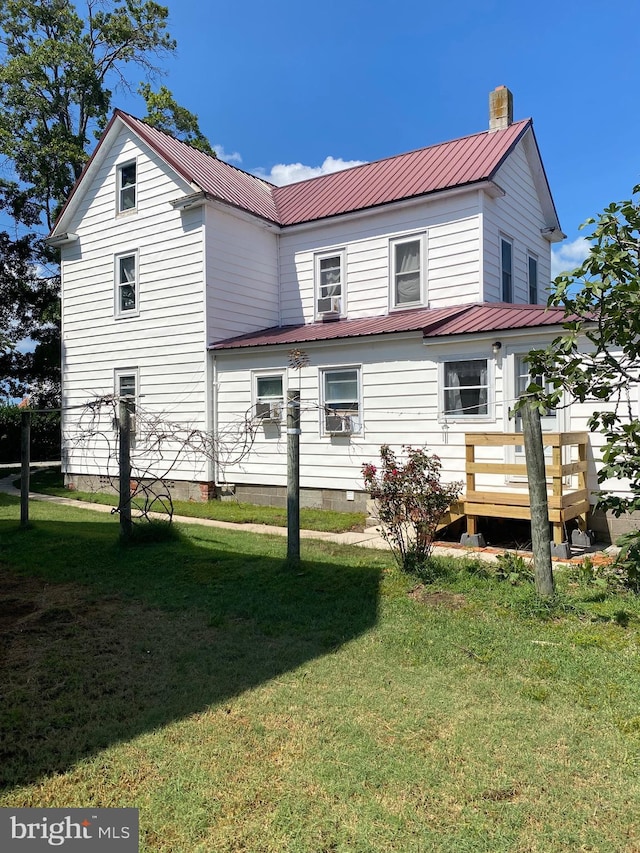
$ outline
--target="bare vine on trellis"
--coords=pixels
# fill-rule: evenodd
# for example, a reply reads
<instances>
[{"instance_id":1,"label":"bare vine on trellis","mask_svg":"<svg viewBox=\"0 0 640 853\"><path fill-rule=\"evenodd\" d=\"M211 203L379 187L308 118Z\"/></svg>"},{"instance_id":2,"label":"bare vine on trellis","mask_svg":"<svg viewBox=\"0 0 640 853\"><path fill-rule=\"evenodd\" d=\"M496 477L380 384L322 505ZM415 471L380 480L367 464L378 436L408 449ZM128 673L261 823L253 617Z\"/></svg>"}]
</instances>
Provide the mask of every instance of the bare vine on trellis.
<instances>
[{"instance_id":1,"label":"bare vine on trellis","mask_svg":"<svg viewBox=\"0 0 640 853\"><path fill-rule=\"evenodd\" d=\"M131 401L131 501L135 509L136 520L150 520L153 513L160 513L172 520L174 509L170 486L175 470L182 464L205 460L213 461L220 476L226 467L238 464L247 456L253 446L260 421L249 411L228 424L214 435L204 430L171 420L165 415L150 411ZM86 402L72 420L67 420L63 444L67 453L82 454L90 465L106 473L100 475L100 483L118 492L119 475L119 408L121 400L117 395L105 395ZM119 506L112 509L115 514L121 511Z\"/></svg>"}]
</instances>

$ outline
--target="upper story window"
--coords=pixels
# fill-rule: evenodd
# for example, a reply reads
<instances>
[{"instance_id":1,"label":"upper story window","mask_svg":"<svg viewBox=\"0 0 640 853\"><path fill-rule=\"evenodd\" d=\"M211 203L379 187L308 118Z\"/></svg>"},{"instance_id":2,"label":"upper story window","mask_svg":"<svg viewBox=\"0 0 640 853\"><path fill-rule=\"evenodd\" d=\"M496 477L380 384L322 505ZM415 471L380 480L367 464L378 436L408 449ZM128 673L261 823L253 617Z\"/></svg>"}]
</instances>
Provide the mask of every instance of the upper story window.
<instances>
[{"instance_id":1,"label":"upper story window","mask_svg":"<svg viewBox=\"0 0 640 853\"><path fill-rule=\"evenodd\" d=\"M338 252L316 255L315 263L316 301L316 315L335 314L343 315L345 311L345 294L344 271L345 266L344 251L336 251Z\"/></svg>"},{"instance_id":2,"label":"upper story window","mask_svg":"<svg viewBox=\"0 0 640 853\"><path fill-rule=\"evenodd\" d=\"M502 236L501 241L501 297L503 302L509 303L513 302L513 247L511 242Z\"/></svg>"},{"instance_id":3,"label":"upper story window","mask_svg":"<svg viewBox=\"0 0 640 853\"><path fill-rule=\"evenodd\" d=\"M137 164L135 160L121 165L117 167L117 213L124 213L136 210L137 205Z\"/></svg>"},{"instance_id":4,"label":"upper story window","mask_svg":"<svg viewBox=\"0 0 640 853\"><path fill-rule=\"evenodd\" d=\"M529 301L530 304L538 304L538 265L537 258L531 255L528 255L528 279Z\"/></svg>"},{"instance_id":5,"label":"upper story window","mask_svg":"<svg viewBox=\"0 0 640 853\"><path fill-rule=\"evenodd\" d=\"M282 373L272 374L256 375L254 388L255 410L255 417L265 421L281 421L284 413L284 381Z\"/></svg>"},{"instance_id":6,"label":"upper story window","mask_svg":"<svg viewBox=\"0 0 640 853\"><path fill-rule=\"evenodd\" d=\"M323 434L346 434L357 433L361 432L360 372L358 368L341 368L322 370L322 389L324 414L323 425Z\"/></svg>"},{"instance_id":7,"label":"upper story window","mask_svg":"<svg viewBox=\"0 0 640 853\"><path fill-rule=\"evenodd\" d=\"M139 311L138 304L138 257L136 252L116 256L115 261L115 313L117 317L137 315Z\"/></svg>"},{"instance_id":8,"label":"upper story window","mask_svg":"<svg viewBox=\"0 0 640 853\"><path fill-rule=\"evenodd\" d=\"M391 304L393 308L398 308L416 306L424 304L424 240L422 235L393 239L390 243Z\"/></svg>"},{"instance_id":9,"label":"upper story window","mask_svg":"<svg viewBox=\"0 0 640 853\"><path fill-rule=\"evenodd\" d=\"M469 360L449 361L443 363L442 400L442 413L445 418L485 418L489 416L489 373L487 359L473 359Z\"/></svg>"}]
</instances>

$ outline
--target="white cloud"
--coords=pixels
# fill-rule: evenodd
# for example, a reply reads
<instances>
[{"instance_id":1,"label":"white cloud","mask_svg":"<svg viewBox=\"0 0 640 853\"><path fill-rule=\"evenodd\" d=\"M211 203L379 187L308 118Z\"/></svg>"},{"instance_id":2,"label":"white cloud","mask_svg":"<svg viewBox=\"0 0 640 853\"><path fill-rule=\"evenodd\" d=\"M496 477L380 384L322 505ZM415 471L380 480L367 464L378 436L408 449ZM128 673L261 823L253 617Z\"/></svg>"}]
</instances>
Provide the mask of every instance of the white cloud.
<instances>
[{"instance_id":1,"label":"white cloud","mask_svg":"<svg viewBox=\"0 0 640 853\"><path fill-rule=\"evenodd\" d=\"M214 144L212 147L216 153L218 158L228 163L235 163L239 164L242 163L242 157L239 152L227 153L224 148L223 144Z\"/></svg>"},{"instance_id":2,"label":"white cloud","mask_svg":"<svg viewBox=\"0 0 640 853\"><path fill-rule=\"evenodd\" d=\"M268 174L264 169L257 169L254 173L259 177L279 186L305 180L323 175L329 174L363 164L365 161L354 160L348 161L328 155L320 166L309 166L301 163L281 164L274 165Z\"/></svg>"},{"instance_id":3,"label":"white cloud","mask_svg":"<svg viewBox=\"0 0 640 853\"><path fill-rule=\"evenodd\" d=\"M580 237L571 242L552 247L551 264L551 273L552 279L562 273L572 271L581 264L588 255L591 245L587 239Z\"/></svg>"}]
</instances>

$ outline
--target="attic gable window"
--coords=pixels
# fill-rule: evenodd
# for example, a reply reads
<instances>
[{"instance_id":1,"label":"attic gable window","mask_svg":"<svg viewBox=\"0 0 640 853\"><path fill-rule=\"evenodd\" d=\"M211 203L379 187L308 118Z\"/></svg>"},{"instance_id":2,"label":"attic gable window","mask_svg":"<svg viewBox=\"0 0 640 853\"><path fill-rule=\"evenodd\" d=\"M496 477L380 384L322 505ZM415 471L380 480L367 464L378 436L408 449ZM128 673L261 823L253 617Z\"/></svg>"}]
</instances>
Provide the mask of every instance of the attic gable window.
<instances>
[{"instance_id":1,"label":"attic gable window","mask_svg":"<svg viewBox=\"0 0 640 853\"><path fill-rule=\"evenodd\" d=\"M538 304L538 263L536 258L532 255L528 255L528 275L529 297L530 304Z\"/></svg>"},{"instance_id":2,"label":"attic gable window","mask_svg":"<svg viewBox=\"0 0 640 853\"><path fill-rule=\"evenodd\" d=\"M138 257L136 252L115 256L115 276L116 280L115 297L115 316L119 317L137 315L139 311L138 306Z\"/></svg>"},{"instance_id":3,"label":"attic gable window","mask_svg":"<svg viewBox=\"0 0 640 853\"><path fill-rule=\"evenodd\" d=\"M423 305L425 301L423 284L424 276L424 240L422 235L391 240L390 248L391 303L393 308L400 308Z\"/></svg>"},{"instance_id":4,"label":"attic gable window","mask_svg":"<svg viewBox=\"0 0 640 853\"><path fill-rule=\"evenodd\" d=\"M117 213L125 213L135 211L137 206L137 165L135 160L118 166L117 173L117 184L118 188L117 203Z\"/></svg>"}]
</instances>

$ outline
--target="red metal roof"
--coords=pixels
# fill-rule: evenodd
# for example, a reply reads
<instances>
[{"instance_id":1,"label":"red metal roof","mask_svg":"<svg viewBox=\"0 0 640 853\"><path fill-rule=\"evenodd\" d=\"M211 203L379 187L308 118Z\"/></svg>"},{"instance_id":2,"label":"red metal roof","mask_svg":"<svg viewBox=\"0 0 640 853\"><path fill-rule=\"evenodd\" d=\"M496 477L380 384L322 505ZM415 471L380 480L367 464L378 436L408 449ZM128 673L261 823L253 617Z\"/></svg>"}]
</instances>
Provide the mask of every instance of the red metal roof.
<instances>
[{"instance_id":1,"label":"red metal roof","mask_svg":"<svg viewBox=\"0 0 640 853\"><path fill-rule=\"evenodd\" d=\"M564 309L549 309L544 306L516 305L503 303L482 303L436 309L418 309L396 312L381 316L269 328L216 343L209 347L213 350L231 349L273 345L305 343L411 331L422 331L424 337L492 332L556 325L561 324L564 318Z\"/></svg>"},{"instance_id":2,"label":"red metal roof","mask_svg":"<svg viewBox=\"0 0 640 853\"><path fill-rule=\"evenodd\" d=\"M212 157L121 111L115 110L120 119L136 133L189 183L195 183L208 194L228 204L248 211L256 215L274 222L278 222L278 215L272 193L274 186L217 158Z\"/></svg>"},{"instance_id":3,"label":"red metal roof","mask_svg":"<svg viewBox=\"0 0 640 853\"><path fill-rule=\"evenodd\" d=\"M194 183L214 198L281 225L291 225L373 207L450 188L465 186L492 178L506 157L531 125L531 120L520 121L501 131L488 131L281 187L276 187L219 159L213 158L121 111L116 111L116 115L146 142L189 183Z\"/></svg>"},{"instance_id":4,"label":"red metal roof","mask_svg":"<svg viewBox=\"0 0 640 853\"><path fill-rule=\"evenodd\" d=\"M289 225L377 206L450 188L464 186L491 179L506 157L532 123L529 119L515 123L503 131L485 132L447 142L294 184L274 188L273 192L281 225Z\"/></svg>"}]
</instances>

